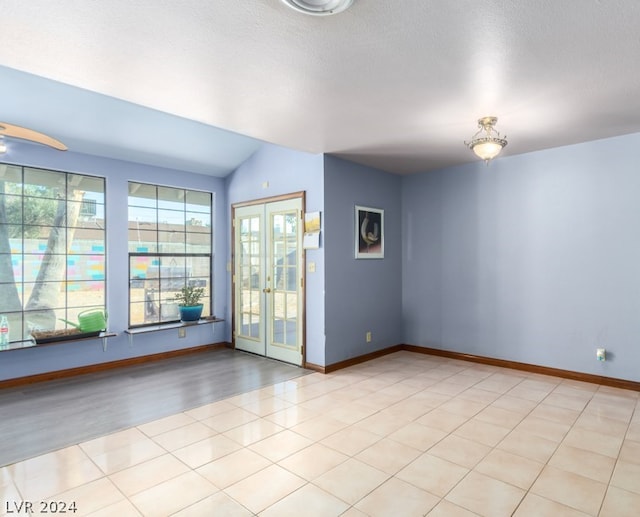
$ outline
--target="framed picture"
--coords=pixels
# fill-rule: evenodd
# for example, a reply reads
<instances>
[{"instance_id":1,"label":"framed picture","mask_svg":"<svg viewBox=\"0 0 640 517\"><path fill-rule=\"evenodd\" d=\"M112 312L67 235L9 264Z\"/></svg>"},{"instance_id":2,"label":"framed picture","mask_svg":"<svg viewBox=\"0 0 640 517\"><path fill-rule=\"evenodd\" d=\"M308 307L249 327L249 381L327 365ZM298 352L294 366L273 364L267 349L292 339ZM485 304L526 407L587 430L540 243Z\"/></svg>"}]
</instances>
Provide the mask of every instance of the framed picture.
<instances>
[{"instance_id":1,"label":"framed picture","mask_svg":"<svg viewBox=\"0 0 640 517\"><path fill-rule=\"evenodd\" d=\"M380 209L360 206L355 205L355 259L380 259L384 258L384 210Z\"/></svg>"}]
</instances>

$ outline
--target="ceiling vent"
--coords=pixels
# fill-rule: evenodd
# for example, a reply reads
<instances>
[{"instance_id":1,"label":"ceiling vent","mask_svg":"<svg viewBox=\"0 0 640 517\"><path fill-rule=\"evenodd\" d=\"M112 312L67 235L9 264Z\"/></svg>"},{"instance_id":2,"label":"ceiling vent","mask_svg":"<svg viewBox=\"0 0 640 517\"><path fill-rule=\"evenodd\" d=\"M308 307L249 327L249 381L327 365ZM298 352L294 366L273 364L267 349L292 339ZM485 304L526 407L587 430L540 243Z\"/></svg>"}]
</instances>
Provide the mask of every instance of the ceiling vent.
<instances>
[{"instance_id":1,"label":"ceiling vent","mask_svg":"<svg viewBox=\"0 0 640 517\"><path fill-rule=\"evenodd\" d=\"M349 8L352 4L354 0L281 0L288 6L300 12L311 15L322 16L337 14Z\"/></svg>"}]
</instances>

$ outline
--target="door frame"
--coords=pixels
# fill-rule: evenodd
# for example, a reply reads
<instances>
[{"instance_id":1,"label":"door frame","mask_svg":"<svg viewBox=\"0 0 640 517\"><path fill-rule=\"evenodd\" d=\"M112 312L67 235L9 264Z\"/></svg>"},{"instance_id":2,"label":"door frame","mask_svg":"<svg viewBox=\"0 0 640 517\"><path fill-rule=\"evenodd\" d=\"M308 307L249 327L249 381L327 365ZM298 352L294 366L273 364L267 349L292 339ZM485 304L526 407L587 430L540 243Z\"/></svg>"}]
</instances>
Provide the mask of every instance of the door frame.
<instances>
[{"instance_id":1,"label":"door frame","mask_svg":"<svg viewBox=\"0 0 640 517\"><path fill-rule=\"evenodd\" d=\"M300 229L304 233L304 215L306 211L306 191L299 191L292 193L244 201L231 204L231 219L230 223L231 235L231 302L232 314L231 323L232 329L231 345L234 350L236 347L236 272L235 221L236 209L243 207L270 203L294 199L301 199L301 212ZM300 270L303 285L300 292L302 309L300 319L302 338L301 348L302 361L301 368L306 368L306 256L306 250L302 247Z\"/></svg>"}]
</instances>

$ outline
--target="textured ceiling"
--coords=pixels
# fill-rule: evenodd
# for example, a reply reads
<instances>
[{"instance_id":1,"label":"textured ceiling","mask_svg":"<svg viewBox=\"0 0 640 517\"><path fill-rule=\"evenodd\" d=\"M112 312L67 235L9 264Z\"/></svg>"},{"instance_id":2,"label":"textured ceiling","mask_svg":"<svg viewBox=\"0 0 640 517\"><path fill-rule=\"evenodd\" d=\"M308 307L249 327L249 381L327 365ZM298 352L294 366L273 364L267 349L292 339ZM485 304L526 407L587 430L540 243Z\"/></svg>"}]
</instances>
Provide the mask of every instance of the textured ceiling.
<instances>
[{"instance_id":1,"label":"textured ceiling","mask_svg":"<svg viewBox=\"0 0 640 517\"><path fill-rule=\"evenodd\" d=\"M352 9L332 17L309 17L291 10L279 0L150 0L95 2L75 0L2 0L0 65L64 83L124 101L120 111L107 109L98 101L88 107L94 122L104 129L87 137L86 128L72 116L37 121L37 114L9 113L18 118L27 118L33 129L46 130L82 152L93 146L95 154L115 154L128 146L128 158L145 160L154 155L185 164L185 170L216 169L216 156L237 145L245 155L262 140L313 153L331 153L398 174L423 171L475 160L462 143L476 131L476 119L489 114L499 117L497 128L510 139L504 154L508 155L640 131L640 2L636 0L406 0L355 0ZM166 123L165 134L183 122L186 136L218 150L215 156L202 156L194 149L189 157L174 156L163 137L138 145L131 133L144 134ZM0 120L18 124L23 122L3 115L11 104L12 91L1 90ZM145 117L137 105L161 112ZM58 103L71 113L73 100ZM32 94L47 98L46 86ZM215 139L229 137L226 145L215 145Z\"/></svg>"}]
</instances>

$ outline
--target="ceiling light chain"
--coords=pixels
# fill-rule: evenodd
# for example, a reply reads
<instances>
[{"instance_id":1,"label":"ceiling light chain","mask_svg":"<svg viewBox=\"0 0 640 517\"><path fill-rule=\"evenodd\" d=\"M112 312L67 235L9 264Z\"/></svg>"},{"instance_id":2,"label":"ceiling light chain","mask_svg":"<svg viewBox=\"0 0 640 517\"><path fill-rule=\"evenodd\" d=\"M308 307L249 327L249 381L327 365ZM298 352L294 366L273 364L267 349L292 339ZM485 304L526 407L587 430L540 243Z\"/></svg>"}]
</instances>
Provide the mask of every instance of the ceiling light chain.
<instances>
[{"instance_id":1,"label":"ceiling light chain","mask_svg":"<svg viewBox=\"0 0 640 517\"><path fill-rule=\"evenodd\" d=\"M496 157L508 143L506 137L502 137L494 127L497 122L497 117L489 116L479 118L478 123L479 130L474 134L470 142L464 142L467 147L471 150L488 165L489 161Z\"/></svg>"}]
</instances>

